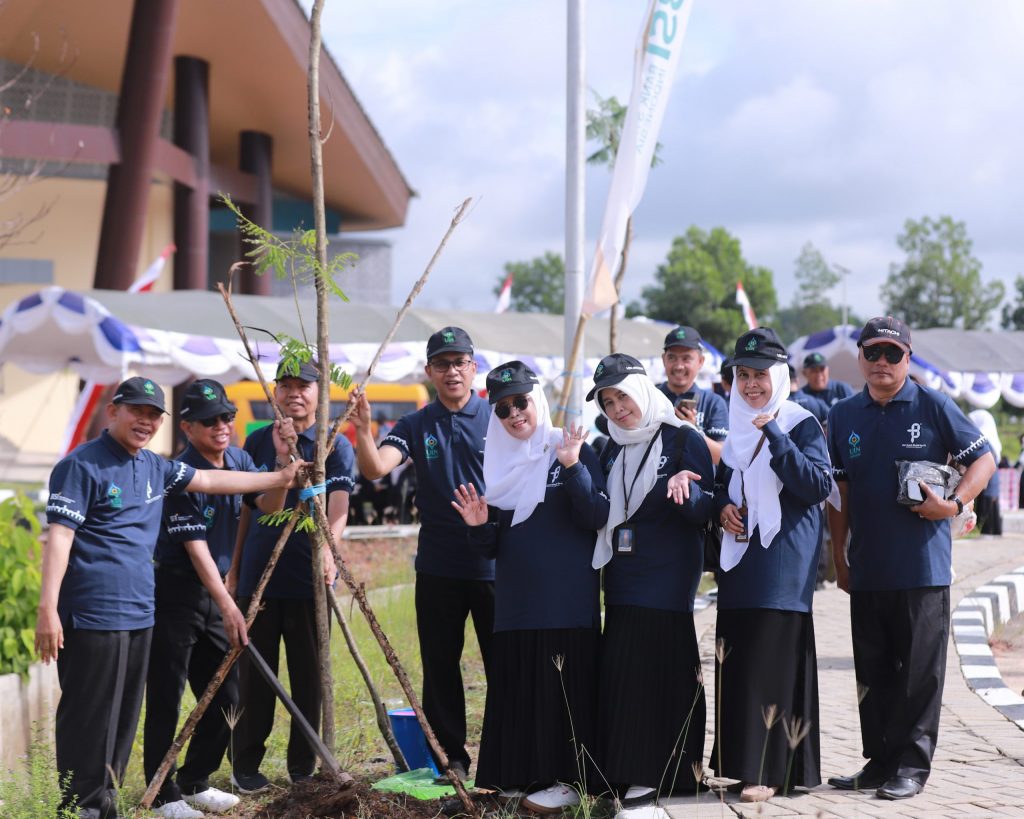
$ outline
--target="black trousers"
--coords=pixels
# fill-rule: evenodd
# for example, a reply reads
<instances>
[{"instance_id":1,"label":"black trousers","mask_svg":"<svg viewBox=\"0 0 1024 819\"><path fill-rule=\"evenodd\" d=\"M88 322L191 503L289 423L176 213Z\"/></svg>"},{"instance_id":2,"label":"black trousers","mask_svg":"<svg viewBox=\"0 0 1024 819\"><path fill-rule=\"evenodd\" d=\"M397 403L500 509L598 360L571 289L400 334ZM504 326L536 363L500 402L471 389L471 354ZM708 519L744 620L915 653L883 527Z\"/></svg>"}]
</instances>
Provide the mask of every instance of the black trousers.
<instances>
[{"instance_id":1,"label":"black trousers","mask_svg":"<svg viewBox=\"0 0 1024 819\"><path fill-rule=\"evenodd\" d=\"M892 591L854 591L851 595L851 617L853 649L858 690L863 752L871 768L887 775L907 777L924 785L928 778L937 741L945 673L950 619L950 589L944 586Z\"/></svg>"},{"instance_id":2,"label":"black trousers","mask_svg":"<svg viewBox=\"0 0 1024 819\"><path fill-rule=\"evenodd\" d=\"M67 807L74 796L81 819L111 819L118 816L115 786L120 784L127 767L141 709L151 636L150 628L130 631L100 631L69 628L64 631L64 647L57 657L58 676L62 691L56 714L56 761L61 782L71 777L60 807Z\"/></svg>"},{"instance_id":3,"label":"black trousers","mask_svg":"<svg viewBox=\"0 0 1024 819\"><path fill-rule=\"evenodd\" d=\"M490 647L494 628L494 581L467 580L416 573L415 604L423 677L422 703L426 717L451 763L460 762L468 770L471 761L465 748L466 736L465 700L460 663L464 644L466 618L471 615L485 666L485 674L489 672Z\"/></svg>"},{"instance_id":4,"label":"black trousers","mask_svg":"<svg viewBox=\"0 0 1024 819\"><path fill-rule=\"evenodd\" d=\"M314 730L319 730L321 711L321 697L315 608L313 599L264 599L261 609L248 633L249 638L276 676L279 666L280 645L283 638L286 651L291 698ZM252 774L258 771L266 752L266 742L272 730L276 700L275 694L251 662L247 653L243 653L239 661L239 675L242 712L235 731L232 762L233 770L240 774ZM298 727L292 723L287 750L287 770L292 778L313 774L316 764L316 753ZM248 611L249 599L243 599L238 602L243 611Z\"/></svg>"},{"instance_id":5,"label":"black trousers","mask_svg":"<svg viewBox=\"0 0 1024 819\"><path fill-rule=\"evenodd\" d=\"M152 779L175 737L186 679L198 700L230 648L220 613L206 589L194 574L178 574L157 568L155 572L156 608L147 682L144 730L144 769L147 782ZM237 665L229 672L206 712L197 725L176 780L172 768L155 800L156 806L181 799L182 793L197 793L209 788L208 777L219 768L230 740L230 728L225 715L237 711L239 700Z\"/></svg>"}]
</instances>

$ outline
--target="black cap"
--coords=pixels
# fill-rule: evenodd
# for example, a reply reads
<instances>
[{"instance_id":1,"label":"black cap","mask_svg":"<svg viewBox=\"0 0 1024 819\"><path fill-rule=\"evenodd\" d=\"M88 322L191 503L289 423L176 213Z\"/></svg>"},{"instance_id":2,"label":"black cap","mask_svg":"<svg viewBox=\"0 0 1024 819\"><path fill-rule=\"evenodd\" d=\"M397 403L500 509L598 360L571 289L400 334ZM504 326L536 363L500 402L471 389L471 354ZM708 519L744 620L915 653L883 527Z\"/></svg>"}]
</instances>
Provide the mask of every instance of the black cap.
<instances>
[{"instance_id":1,"label":"black cap","mask_svg":"<svg viewBox=\"0 0 1024 819\"><path fill-rule=\"evenodd\" d=\"M869 346L880 343L891 343L901 347L907 351L911 352L911 337L910 328L900 319L890 316L873 318L866 323L859 337L858 346Z\"/></svg>"},{"instance_id":2,"label":"black cap","mask_svg":"<svg viewBox=\"0 0 1024 819\"><path fill-rule=\"evenodd\" d=\"M702 339L699 333L695 328L687 326L678 326L666 335L663 349L667 350L671 347L678 346L699 350L703 350Z\"/></svg>"},{"instance_id":3,"label":"black cap","mask_svg":"<svg viewBox=\"0 0 1024 819\"><path fill-rule=\"evenodd\" d=\"M426 356L428 360L439 354L450 352L459 352L473 355L474 350L471 338L463 329L453 326L448 326L431 335L427 343Z\"/></svg>"},{"instance_id":4,"label":"black cap","mask_svg":"<svg viewBox=\"0 0 1024 819\"><path fill-rule=\"evenodd\" d=\"M511 395L528 394L539 381L537 375L521 361L515 360L505 363L490 371L486 378L486 385L489 401L492 405L504 398Z\"/></svg>"},{"instance_id":5,"label":"black cap","mask_svg":"<svg viewBox=\"0 0 1024 819\"><path fill-rule=\"evenodd\" d=\"M188 386L183 397L180 413L182 420L197 421L237 412L237 407L228 400L223 385L212 379L198 379Z\"/></svg>"},{"instance_id":6,"label":"black cap","mask_svg":"<svg viewBox=\"0 0 1024 819\"><path fill-rule=\"evenodd\" d=\"M788 363L788 354L783 344L773 329L762 327L751 330L739 337L736 342L734 355L730 359L732 365L736 367L743 366L761 370L766 369L777 363Z\"/></svg>"},{"instance_id":7,"label":"black cap","mask_svg":"<svg viewBox=\"0 0 1024 819\"><path fill-rule=\"evenodd\" d=\"M821 352L812 352L805 356L803 363L803 368L812 368L825 367L828 363L826 358Z\"/></svg>"},{"instance_id":8,"label":"black cap","mask_svg":"<svg viewBox=\"0 0 1024 819\"><path fill-rule=\"evenodd\" d=\"M630 375L637 374L646 374L646 370L638 360L628 355L619 353L613 353L601 359L594 372L594 381L595 385L588 393L586 397L587 401L593 400L594 396L602 389L617 384Z\"/></svg>"},{"instance_id":9,"label":"black cap","mask_svg":"<svg viewBox=\"0 0 1024 819\"><path fill-rule=\"evenodd\" d=\"M285 378L296 378L308 382L316 382L319 378L319 371L317 362L311 359L307 362L298 363L297 370L293 369L289 371L284 359L278 365L275 377L275 381L280 381Z\"/></svg>"},{"instance_id":10,"label":"black cap","mask_svg":"<svg viewBox=\"0 0 1024 819\"><path fill-rule=\"evenodd\" d=\"M143 377L132 377L119 384L112 399L112 403L117 404L143 405L157 407L161 412L165 412L164 393L160 386L151 380Z\"/></svg>"}]
</instances>

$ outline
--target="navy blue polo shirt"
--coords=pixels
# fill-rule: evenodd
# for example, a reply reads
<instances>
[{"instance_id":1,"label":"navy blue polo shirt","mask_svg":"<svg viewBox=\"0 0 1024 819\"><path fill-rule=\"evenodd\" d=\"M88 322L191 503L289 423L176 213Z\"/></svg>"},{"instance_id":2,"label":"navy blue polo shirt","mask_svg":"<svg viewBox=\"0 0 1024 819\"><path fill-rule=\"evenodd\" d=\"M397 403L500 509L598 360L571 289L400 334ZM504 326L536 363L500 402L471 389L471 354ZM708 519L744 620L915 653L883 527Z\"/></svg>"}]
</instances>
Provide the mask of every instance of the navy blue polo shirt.
<instances>
[{"instance_id":1,"label":"navy blue polo shirt","mask_svg":"<svg viewBox=\"0 0 1024 819\"><path fill-rule=\"evenodd\" d=\"M184 544L190 541L205 541L221 576L225 576L230 568L233 554L241 505L241 495L218 495L203 493L188 493L165 500L162 522L154 556L158 566L194 575L198 578ZM245 472L259 472L248 452L231 445L224 453L224 469ZM218 469L190 444L182 453L179 460L197 469L210 470Z\"/></svg>"},{"instance_id":2,"label":"navy blue polo shirt","mask_svg":"<svg viewBox=\"0 0 1024 819\"><path fill-rule=\"evenodd\" d=\"M856 394L855 390L849 385L842 381L830 379L824 390L813 390L806 384L801 388L800 392L824 402L826 406L830 408L840 401Z\"/></svg>"},{"instance_id":3,"label":"navy blue polo shirt","mask_svg":"<svg viewBox=\"0 0 1024 819\"><path fill-rule=\"evenodd\" d=\"M609 507L604 478L597 456L588 444L581 448L579 461L567 470L556 460L550 465L544 501L537 505L529 518L515 526L510 525L515 510L500 510L489 506L489 523L469 528L470 544L487 557L495 557L495 631L600 627L599 572L591 567L596 533L607 521Z\"/></svg>"},{"instance_id":4,"label":"navy blue polo shirt","mask_svg":"<svg viewBox=\"0 0 1024 819\"><path fill-rule=\"evenodd\" d=\"M406 458L411 458L416 469L417 487L415 500L421 523L415 567L417 572L443 577L479 580L494 580L494 561L481 556L469 547L466 524L452 505L458 485L472 483L482 496L485 492L482 469L484 444L490 415L488 402L473 393L466 405L459 411L453 413L438 400L400 419L379 446L393 446Z\"/></svg>"},{"instance_id":5,"label":"navy blue polo shirt","mask_svg":"<svg viewBox=\"0 0 1024 819\"><path fill-rule=\"evenodd\" d=\"M790 394L789 399L795 403L811 412L823 427L826 423L829 409L829 407L825 402L806 393L801 390L799 390Z\"/></svg>"},{"instance_id":6,"label":"navy blue polo shirt","mask_svg":"<svg viewBox=\"0 0 1024 819\"><path fill-rule=\"evenodd\" d=\"M627 555L614 554L604 570L605 605L626 605L680 612L692 611L694 599L703 569L704 525L713 512L714 469L709 450L702 436L691 428L662 425L662 453L655 484L629 521L635 528L635 553ZM667 495L667 480L682 469L688 469L702 476L698 484L691 483L689 500L678 506ZM600 456L606 476L622 447L611 440ZM626 476L627 486L633 476Z\"/></svg>"},{"instance_id":7,"label":"navy blue polo shirt","mask_svg":"<svg viewBox=\"0 0 1024 819\"><path fill-rule=\"evenodd\" d=\"M309 534L293 531L282 552L264 592L264 597L282 599L313 599L311 538ZM281 527L262 524L257 520L262 514L255 505L257 494L246 494L243 500L253 509L243 547L239 577L238 595L245 598L252 595L281 532ZM345 436L338 435L333 449L325 460L326 497L337 491L352 492L354 487L354 450ZM247 437L244 447L259 471L274 471L277 456L272 437L273 426L269 425L256 430ZM312 461L316 444L316 425L297 435L297 448L303 460ZM283 508L294 508L298 503L298 488L288 491Z\"/></svg>"},{"instance_id":8,"label":"navy blue polo shirt","mask_svg":"<svg viewBox=\"0 0 1024 819\"><path fill-rule=\"evenodd\" d=\"M196 470L184 462L170 461L143 448L133 456L105 430L99 437L77 448L55 466L49 481L50 493L46 510L48 522L75 530L69 561L59 592L58 611L63 627L108 631L133 630L151 627L154 621L154 590L152 558L159 531L164 496L182 493L193 479Z\"/></svg>"},{"instance_id":9,"label":"navy blue polo shirt","mask_svg":"<svg viewBox=\"0 0 1024 819\"><path fill-rule=\"evenodd\" d=\"M781 529L767 549L762 547L759 527L752 531L746 552L736 566L718 574L719 586L717 605L720 610L756 608L803 612L811 611L823 525L820 505L831 492L831 472L826 443L820 424L813 418L805 418L786 434L774 420L764 427L771 468L783 485L780 495ZM727 489L734 470L721 462L715 488L716 518L731 500Z\"/></svg>"},{"instance_id":10,"label":"navy blue polo shirt","mask_svg":"<svg viewBox=\"0 0 1024 819\"><path fill-rule=\"evenodd\" d=\"M861 393L837 404L830 410L828 437L834 478L847 483L851 539L849 554L851 591L899 590L951 584L951 544L950 519L927 521L898 502L897 460L924 460L945 464L949 456L967 466L991 450L984 436L948 396L916 384L908 378L896 395L884 406L873 401L866 386Z\"/></svg>"},{"instance_id":11,"label":"navy blue polo shirt","mask_svg":"<svg viewBox=\"0 0 1024 819\"><path fill-rule=\"evenodd\" d=\"M724 441L728 433L729 423L728 405L724 399L711 390L704 390L695 384L686 392L677 394L671 391L667 381L659 385L661 392L667 396L674 406L679 399L685 398L696 399L696 426L709 438L718 442Z\"/></svg>"}]
</instances>

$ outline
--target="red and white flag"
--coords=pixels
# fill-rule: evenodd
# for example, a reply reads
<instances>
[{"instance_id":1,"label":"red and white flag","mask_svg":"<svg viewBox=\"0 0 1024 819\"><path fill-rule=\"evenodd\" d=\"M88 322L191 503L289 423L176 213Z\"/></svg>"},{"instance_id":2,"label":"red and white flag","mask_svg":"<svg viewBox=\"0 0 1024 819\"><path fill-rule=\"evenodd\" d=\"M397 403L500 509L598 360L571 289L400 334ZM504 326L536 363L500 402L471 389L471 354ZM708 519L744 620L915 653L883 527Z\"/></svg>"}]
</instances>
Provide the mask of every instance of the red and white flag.
<instances>
[{"instance_id":1,"label":"red and white flag","mask_svg":"<svg viewBox=\"0 0 1024 819\"><path fill-rule=\"evenodd\" d=\"M104 391L107 386L90 380L83 386L64 433L59 457L64 457L83 441L89 425ZM160 276L168 258L177 248L171 243L163 250L158 258L132 283L127 292L137 293L150 291Z\"/></svg>"},{"instance_id":2,"label":"red and white flag","mask_svg":"<svg viewBox=\"0 0 1024 819\"><path fill-rule=\"evenodd\" d=\"M509 273L502 286L494 311L496 313L504 313L509 309L511 302L511 291L513 278L513 274Z\"/></svg>"},{"instance_id":3,"label":"red and white flag","mask_svg":"<svg viewBox=\"0 0 1024 819\"><path fill-rule=\"evenodd\" d=\"M749 330L755 329L758 325L758 323L749 299L743 287L741 282L738 281L736 287L736 302L740 306L744 320Z\"/></svg>"},{"instance_id":4,"label":"red and white flag","mask_svg":"<svg viewBox=\"0 0 1024 819\"><path fill-rule=\"evenodd\" d=\"M609 308L619 300L612 279L624 245L627 222L643 195L672 85L680 59L683 41L693 0L676 0L667 4L662 0L650 0L635 53L632 90L615 162L600 233L583 303L583 313L590 316Z\"/></svg>"}]
</instances>

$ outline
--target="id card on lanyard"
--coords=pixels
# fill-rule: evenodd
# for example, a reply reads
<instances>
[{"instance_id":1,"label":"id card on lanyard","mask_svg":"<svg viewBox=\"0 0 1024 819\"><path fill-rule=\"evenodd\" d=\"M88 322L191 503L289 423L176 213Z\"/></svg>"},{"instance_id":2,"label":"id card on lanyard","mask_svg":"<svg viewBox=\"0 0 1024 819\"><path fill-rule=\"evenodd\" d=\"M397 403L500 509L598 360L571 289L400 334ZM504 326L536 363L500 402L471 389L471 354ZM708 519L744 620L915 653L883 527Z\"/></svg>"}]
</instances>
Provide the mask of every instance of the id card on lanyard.
<instances>
[{"instance_id":1,"label":"id card on lanyard","mask_svg":"<svg viewBox=\"0 0 1024 819\"><path fill-rule=\"evenodd\" d=\"M655 442L661 435L661 427L652 437L630 484L627 491L626 482L625 456L623 451L623 467L622 474L624 502L627 520L617 526L613 531L613 546L615 554L624 555L635 554L637 545L636 538L636 527L628 522L629 508L629 501L637 480L641 474Z\"/></svg>"}]
</instances>

